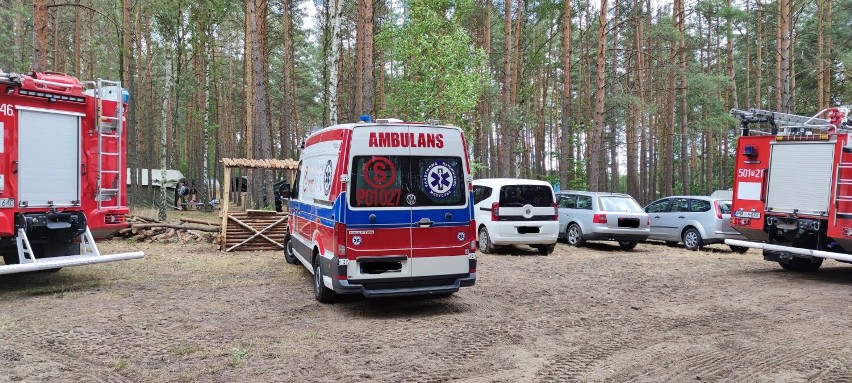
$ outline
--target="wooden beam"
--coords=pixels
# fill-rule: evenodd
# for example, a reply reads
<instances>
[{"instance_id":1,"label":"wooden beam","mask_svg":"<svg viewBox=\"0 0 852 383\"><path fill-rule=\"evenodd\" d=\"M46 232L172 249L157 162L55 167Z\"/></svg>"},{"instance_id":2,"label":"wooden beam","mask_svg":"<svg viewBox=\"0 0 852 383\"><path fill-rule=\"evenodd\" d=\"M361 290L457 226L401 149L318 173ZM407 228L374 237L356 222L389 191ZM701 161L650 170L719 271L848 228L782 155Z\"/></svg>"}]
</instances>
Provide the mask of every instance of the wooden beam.
<instances>
[{"instance_id":1,"label":"wooden beam","mask_svg":"<svg viewBox=\"0 0 852 383\"><path fill-rule=\"evenodd\" d=\"M222 220L220 230L221 228L220 237L220 251L225 249L226 242L227 226L228 211L229 205L229 200L231 184L231 168L226 166L224 169L224 182L225 192L223 196L223 205L221 211L221 216Z\"/></svg>"}]
</instances>

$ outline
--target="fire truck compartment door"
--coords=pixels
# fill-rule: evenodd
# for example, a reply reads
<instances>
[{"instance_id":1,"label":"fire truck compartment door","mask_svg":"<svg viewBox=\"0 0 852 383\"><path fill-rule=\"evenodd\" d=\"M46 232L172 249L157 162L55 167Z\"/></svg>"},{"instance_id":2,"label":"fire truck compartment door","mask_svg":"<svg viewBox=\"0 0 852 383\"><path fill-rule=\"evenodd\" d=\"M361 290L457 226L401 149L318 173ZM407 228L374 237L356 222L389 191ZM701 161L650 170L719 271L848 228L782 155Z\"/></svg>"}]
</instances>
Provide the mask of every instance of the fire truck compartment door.
<instances>
[{"instance_id":1,"label":"fire truck compartment door","mask_svg":"<svg viewBox=\"0 0 852 383\"><path fill-rule=\"evenodd\" d=\"M19 109L18 159L19 207L70 206L80 205L80 116L76 114L26 109Z\"/></svg>"},{"instance_id":2,"label":"fire truck compartment door","mask_svg":"<svg viewBox=\"0 0 852 383\"><path fill-rule=\"evenodd\" d=\"M835 142L805 143L801 142L783 143L772 144L769 178L767 192L766 207L768 211L790 213L820 215L828 214L832 184Z\"/></svg>"}]
</instances>

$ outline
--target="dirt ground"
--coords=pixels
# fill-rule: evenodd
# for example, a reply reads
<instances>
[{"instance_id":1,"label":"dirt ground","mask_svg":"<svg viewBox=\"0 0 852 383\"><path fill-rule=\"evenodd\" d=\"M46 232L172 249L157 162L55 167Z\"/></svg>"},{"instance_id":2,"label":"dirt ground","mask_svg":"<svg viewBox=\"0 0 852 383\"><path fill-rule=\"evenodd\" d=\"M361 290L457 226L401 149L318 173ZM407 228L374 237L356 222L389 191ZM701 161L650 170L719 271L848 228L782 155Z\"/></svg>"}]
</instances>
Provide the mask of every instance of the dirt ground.
<instances>
[{"instance_id":1,"label":"dirt ground","mask_svg":"<svg viewBox=\"0 0 852 383\"><path fill-rule=\"evenodd\" d=\"M852 267L829 260L817 274L795 274L763 260L755 249L741 256L720 246L708 251L691 252L658 244L641 244L629 253L606 243L578 249L560 243L553 255L543 257L523 248L479 256L478 283L448 298L413 298L374 300L352 297L328 306L313 300L309 271L285 263L280 252L221 254L208 244L177 245L110 241L100 244L105 253L143 249L145 260L70 268L51 274L0 276L0 382L514 382L615 381L666 382L689 381L805 381L852 382Z\"/></svg>"}]
</instances>

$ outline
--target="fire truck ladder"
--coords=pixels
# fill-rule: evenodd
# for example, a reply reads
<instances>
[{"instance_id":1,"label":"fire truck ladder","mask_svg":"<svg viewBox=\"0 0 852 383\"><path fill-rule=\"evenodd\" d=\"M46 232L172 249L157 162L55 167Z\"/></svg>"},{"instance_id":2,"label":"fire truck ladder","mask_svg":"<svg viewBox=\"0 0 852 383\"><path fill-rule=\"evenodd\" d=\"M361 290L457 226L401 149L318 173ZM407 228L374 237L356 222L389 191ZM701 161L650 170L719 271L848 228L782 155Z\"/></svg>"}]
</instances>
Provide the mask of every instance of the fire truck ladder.
<instances>
[{"instance_id":1,"label":"fire truck ladder","mask_svg":"<svg viewBox=\"0 0 852 383\"><path fill-rule=\"evenodd\" d=\"M122 158L122 132L124 125L124 107L121 82L98 79L95 83L94 93L96 102L95 113L98 137L98 157L97 180L98 188L96 198L98 205L98 209L107 208L123 208L122 199L120 194L121 186L124 181ZM116 114L112 116L103 115L103 101L105 94L110 90L117 92L115 96L117 101ZM114 184L104 188L103 180L108 175L115 175ZM106 151L106 139L115 139L115 151Z\"/></svg>"},{"instance_id":2,"label":"fire truck ladder","mask_svg":"<svg viewBox=\"0 0 852 383\"><path fill-rule=\"evenodd\" d=\"M844 146L841 151L840 156L840 160L837 166L835 177L836 183L835 182L834 199L833 203L835 209L834 220L833 224L836 226L838 218L852 218L852 211L841 211L839 206L840 202L852 202L852 196L848 195L839 195L840 191L843 186L852 186L852 178L841 178L841 173L846 169L852 169L852 147Z\"/></svg>"},{"instance_id":3,"label":"fire truck ladder","mask_svg":"<svg viewBox=\"0 0 852 383\"><path fill-rule=\"evenodd\" d=\"M748 136L750 131L748 124L765 122L770 124L771 132L754 131L761 134L782 135L797 135L818 134L836 128L829 120L816 117L826 112L823 111L811 117L752 108L748 110L731 109L729 113L741 120L741 128L743 136Z\"/></svg>"}]
</instances>

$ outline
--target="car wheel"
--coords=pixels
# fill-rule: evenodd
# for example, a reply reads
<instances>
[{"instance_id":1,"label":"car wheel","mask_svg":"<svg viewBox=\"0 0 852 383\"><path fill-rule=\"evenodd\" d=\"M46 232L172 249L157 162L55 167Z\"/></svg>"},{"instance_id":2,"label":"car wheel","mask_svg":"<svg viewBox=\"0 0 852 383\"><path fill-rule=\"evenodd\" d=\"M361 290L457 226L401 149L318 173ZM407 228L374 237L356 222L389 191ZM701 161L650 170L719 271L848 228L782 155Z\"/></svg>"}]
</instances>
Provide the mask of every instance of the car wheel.
<instances>
[{"instance_id":1,"label":"car wheel","mask_svg":"<svg viewBox=\"0 0 852 383\"><path fill-rule=\"evenodd\" d=\"M569 245L576 246L582 246L585 242L582 231L578 224L573 223L568 227L566 235L566 239Z\"/></svg>"},{"instance_id":2,"label":"car wheel","mask_svg":"<svg viewBox=\"0 0 852 383\"><path fill-rule=\"evenodd\" d=\"M297 264L298 260L295 255L292 245L292 238L288 236L288 237L285 243L284 257L286 262L290 264Z\"/></svg>"},{"instance_id":3,"label":"car wheel","mask_svg":"<svg viewBox=\"0 0 852 383\"><path fill-rule=\"evenodd\" d=\"M792 259L787 263L779 262L779 263L783 269L798 272L812 272L818 270L821 266L823 262L823 258L799 258L797 257Z\"/></svg>"},{"instance_id":4,"label":"car wheel","mask_svg":"<svg viewBox=\"0 0 852 383\"><path fill-rule=\"evenodd\" d=\"M689 228L682 234L682 239L686 249L692 251L696 251L703 247L703 241L700 234L697 229L693 228Z\"/></svg>"},{"instance_id":5,"label":"car wheel","mask_svg":"<svg viewBox=\"0 0 852 383\"><path fill-rule=\"evenodd\" d=\"M552 244L548 245L538 245L534 247L538 250L538 251L540 255L545 256L551 254L555 249L556 244Z\"/></svg>"},{"instance_id":6,"label":"car wheel","mask_svg":"<svg viewBox=\"0 0 852 383\"><path fill-rule=\"evenodd\" d=\"M479 229L477 241L478 247L481 252L485 254L489 254L493 252L494 248L493 244L491 243L487 228L483 227Z\"/></svg>"},{"instance_id":7,"label":"car wheel","mask_svg":"<svg viewBox=\"0 0 852 383\"><path fill-rule=\"evenodd\" d=\"M737 252L735 253L743 254L747 252L749 248L748 247L736 246L731 245L729 246L732 252Z\"/></svg>"},{"instance_id":8,"label":"car wheel","mask_svg":"<svg viewBox=\"0 0 852 383\"><path fill-rule=\"evenodd\" d=\"M621 249L626 250L631 250L635 248L638 244L638 242L636 241L618 241L619 245Z\"/></svg>"},{"instance_id":9,"label":"car wheel","mask_svg":"<svg viewBox=\"0 0 852 383\"><path fill-rule=\"evenodd\" d=\"M329 303L334 302L336 297L336 293L332 290L326 287L323 282L323 276L321 268L321 257L317 255L314 262L314 288L315 296L316 300L322 303Z\"/></svg>"}]
</instances>

